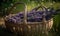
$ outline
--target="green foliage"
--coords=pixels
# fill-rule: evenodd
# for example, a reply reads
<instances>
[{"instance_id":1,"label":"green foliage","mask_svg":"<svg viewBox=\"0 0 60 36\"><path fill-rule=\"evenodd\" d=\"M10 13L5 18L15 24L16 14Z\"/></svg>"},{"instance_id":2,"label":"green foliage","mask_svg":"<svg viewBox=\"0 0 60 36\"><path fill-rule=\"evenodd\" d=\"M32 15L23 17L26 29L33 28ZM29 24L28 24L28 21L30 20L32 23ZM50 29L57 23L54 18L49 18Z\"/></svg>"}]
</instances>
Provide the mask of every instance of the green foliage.
<instances>
[{"instance_id":1,"label":"green foliage","mask_svg":"<svg viewBox=\"0 0 60 36\"><path fill-rule=\"evenodd\" d=\"M55 2L51 1L47 0L41 1L43 0L0 0L0 15L1 17L6 15L10 13L10 12L7 11L10 9L11 5L12 5L16 2L23 2L27 4L27 10L29 11L35 7L39 5L37 4L41 5L41 4L46 6L47 7L51 6L49 5L52 4L52 2L53 2L53 6L55 10L56 9L60 8L60 7L59 3L60 5L59 0L56 1L59 1L57 3ZM53 27L55 31L57 28L59 33L60 31L60 15L56 15L54 18L54 24ZM14 8L12 12L13 13L17 13L24 10L24 6L22 5L17 5L15 10ZM55 1L57 0L55 0L53 0Z\"/></svg>"},{"instance_id":2,"label":"green foliage","mask_svg":"<svg viewBox=\"0 0 60 36\"><path fill-rule=\"evenodd\" d=\"M9 7L10 6L12 5L10 5L12 2L12 0L0 0L0 5L1 3L0 9L0 13L1 15L0 16L4 16L5 15L7 10Z\"/></svg>"}]
</instances>

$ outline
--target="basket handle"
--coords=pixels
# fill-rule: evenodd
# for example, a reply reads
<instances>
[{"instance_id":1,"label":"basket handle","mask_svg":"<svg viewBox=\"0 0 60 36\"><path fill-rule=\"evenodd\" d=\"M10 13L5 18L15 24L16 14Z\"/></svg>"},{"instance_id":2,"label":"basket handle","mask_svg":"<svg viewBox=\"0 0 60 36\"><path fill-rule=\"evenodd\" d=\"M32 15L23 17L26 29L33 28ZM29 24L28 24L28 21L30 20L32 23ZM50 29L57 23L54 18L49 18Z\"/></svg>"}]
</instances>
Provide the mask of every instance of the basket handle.
<instances>
[{"instance_id":1,"label":"basket handle","mask_svg":"<svg viewBox=\"0 0 60 36\"><path fill-rule=\"evenodd\" d=\"M47 11L47 8L45 6L41 6L41 5L37 7L36 6L33 10L32 8L32 11L36 11L40 8L43 8L41 9Z\"/></svg>"},{"instance_id":2,"label":"basket handle","mask_svg":"<svg viewBox=\"0 0 60 36\"><path fill-rule=\"evenodd\" d=\"M23 20L24 24L26 23L26 19L27 15L26 17L27 11L27 7L25 3L21 2L16 2L10 9L9 11L8 9L9 14L7 15L9 15L14 7L19 4L23 4L24 6L24 12L23 10L24 14L23 12L24 18L24 22Z\"/></svg>"},{"instance_id":3,"label":"basket handle","mask_svg":"<svg viewBox=\"0 0 60 36\"><path fill-rule=\"evenodd\" d=\"M12 7L8 10L9 14L10 14L13 9L16 5L23 4L24 8L24 10L25 12L26 4L22 2L17 2L12 5L14 6L10 6Z\"/></svg>"}]
</instances>

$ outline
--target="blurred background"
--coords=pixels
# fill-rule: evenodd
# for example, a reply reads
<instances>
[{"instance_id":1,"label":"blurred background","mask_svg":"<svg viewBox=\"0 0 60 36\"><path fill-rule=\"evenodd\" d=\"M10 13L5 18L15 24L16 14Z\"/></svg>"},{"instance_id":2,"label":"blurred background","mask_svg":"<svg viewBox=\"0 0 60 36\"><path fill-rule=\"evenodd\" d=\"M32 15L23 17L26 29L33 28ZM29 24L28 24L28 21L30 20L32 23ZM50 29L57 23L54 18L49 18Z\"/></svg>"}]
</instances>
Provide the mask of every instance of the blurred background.
<instances>
[{"instance_id":1,"label":"blurred background","mask_svg":"<svg viewBox=\"0 0 60 36\"><path fill-rule=\"evenodd\" d=\"M59 9L60 7L60 0L0 0L0 24L1 26L3 22L4 23L3 19L7 14L12 13L16 13L20 12L24 10L24 6L20 5L18 5L12 10L14 11L8 12L10 10L11 6L14 6L12 5L16 2L22 2L26 3L27 7L27 11L29 11L38 5L43 5L47 7L52 7L55 9ZM59 14L55 16L54 19L54 23L52 29L49 31L51 35L49 36L53 35L56 36L60 36L60 14ZM8 36L13 36L13 34L10 32L11 33L4 31L1 27L0 25L0 35L3 36L3 34L7 35ZM51 5L52 5L53 6L51 6ZM16 35L14 35L14 36L15 36Z\"/></svg>"}]
</instances>

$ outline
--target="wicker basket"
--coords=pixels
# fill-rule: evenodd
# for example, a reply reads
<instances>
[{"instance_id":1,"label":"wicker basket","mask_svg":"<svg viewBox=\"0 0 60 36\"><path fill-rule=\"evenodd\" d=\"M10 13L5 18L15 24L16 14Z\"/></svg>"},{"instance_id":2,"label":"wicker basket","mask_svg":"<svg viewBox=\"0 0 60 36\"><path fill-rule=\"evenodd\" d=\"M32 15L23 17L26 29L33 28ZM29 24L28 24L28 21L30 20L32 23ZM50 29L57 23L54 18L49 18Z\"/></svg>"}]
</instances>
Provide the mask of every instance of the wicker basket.
<instances>
[{"instance_id":1,"label":"wicker basket","mask_svg":"<svg viewBox=\"0 0 60 36\"><path fill-rule=\"evenodd\" d=\"M24 15L24 21L19 24L20 23L13 23L6 20L5 21L6 28L12 32L17 33L18 33L22 36L40 36L47 32L49 31L47 30L50 30L53 24L53 18L52 18L49 20L48 21L44 20L44 17L42 22L26 22L26 8L24 12L25 14L24 13L25 17ZM19 4L21 4L20 2Z\"/></svg>"}]
</instances>

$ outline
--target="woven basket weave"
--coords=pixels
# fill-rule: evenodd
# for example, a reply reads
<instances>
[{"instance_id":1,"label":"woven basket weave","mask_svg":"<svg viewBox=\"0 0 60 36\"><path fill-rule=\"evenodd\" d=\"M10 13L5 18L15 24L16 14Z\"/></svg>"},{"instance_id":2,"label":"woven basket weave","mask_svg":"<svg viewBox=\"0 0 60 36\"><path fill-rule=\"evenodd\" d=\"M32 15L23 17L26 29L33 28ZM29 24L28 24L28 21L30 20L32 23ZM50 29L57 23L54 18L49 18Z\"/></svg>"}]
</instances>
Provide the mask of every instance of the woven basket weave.
<instances>
[{"instance_id":1,"label":"woven basket weave","mask_svg":"<svg viewBox=\"0 0 60 36\"><path fill-rule=\"evenodd\" d=\"M44 20L41 22L27 22L25 21L26 19L26 8L24 11L25 15L24 13L25 17L24 15L24 21L23 22L19 23L14 23L10 22L5 19L5 24L7 29L11 31L11 32L18 33L22 36L41 36L42 33L48 32L51 28L53 24L53 18L52 18L49 20L48 21ZM23 4L21 3L17 3L14 5L19 4ZM24 3L24 5L25 5L25 4ZM13 7L14 7L14 6L13 5ZM10 9L10 11L11 11L11 10ZM43 19L44 19L44 18L43 17Z\"/></svg>"}]
</instances>

